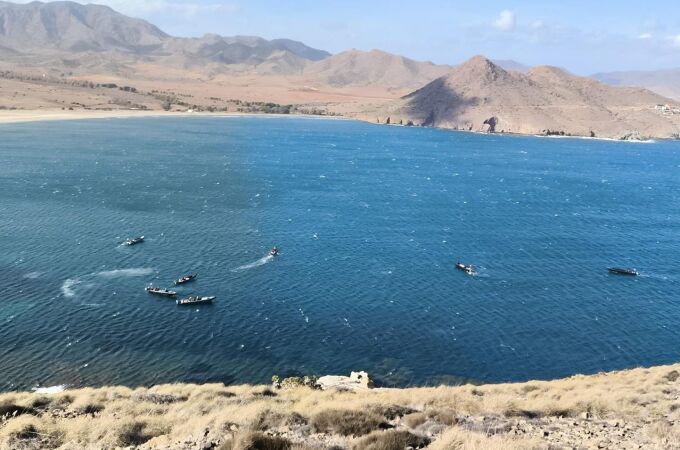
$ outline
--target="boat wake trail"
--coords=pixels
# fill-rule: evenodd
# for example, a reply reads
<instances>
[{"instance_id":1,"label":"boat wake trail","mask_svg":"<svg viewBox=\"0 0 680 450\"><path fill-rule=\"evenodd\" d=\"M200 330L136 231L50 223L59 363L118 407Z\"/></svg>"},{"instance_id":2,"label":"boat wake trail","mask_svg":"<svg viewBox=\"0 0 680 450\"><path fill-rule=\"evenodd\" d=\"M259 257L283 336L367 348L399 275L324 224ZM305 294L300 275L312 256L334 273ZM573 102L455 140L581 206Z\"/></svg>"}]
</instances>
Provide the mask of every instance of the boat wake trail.
<instances>
[{"instance_id":1,"label":"boat wake trail","mask_svg":"<svg viewBox=\"0 0 680 450\"><path fill-rule=\"evenodd\" d=\"M126 269L120 269L91 273L83 276L79 276L67 279L61 284L61 291L64 297L71 298L76 296L78 289L96 289L97 286L102 283L102 279L110 279L126 277L134 277L147 276L154 273L154 268L130 268Z\"/></svg>"},{"instance_id":2,"label":"boat wake trail","mask_svg":"<svg viewBox=\"0 0 680 450\"><path fill-rule=\"evenodd\" d=\"M153 268L130 268L128 269L119 269L99 272L93 275L101 277L109 278L130 277L144 276L152 274L154 270Z\"/></svg>"},{"instance_id":3,"label":"boat wake trail","mask_svg":"<svg viewBox=\"0 0 680 450\"><path fill-rule=\"evenodd\" d=\"M268 255L252 263L241 266L231 270L233 271L231 272L238 272L251 269L257 267L264 265L273 260L275 258L271 255Z\"/></svg>"}]
</instances>

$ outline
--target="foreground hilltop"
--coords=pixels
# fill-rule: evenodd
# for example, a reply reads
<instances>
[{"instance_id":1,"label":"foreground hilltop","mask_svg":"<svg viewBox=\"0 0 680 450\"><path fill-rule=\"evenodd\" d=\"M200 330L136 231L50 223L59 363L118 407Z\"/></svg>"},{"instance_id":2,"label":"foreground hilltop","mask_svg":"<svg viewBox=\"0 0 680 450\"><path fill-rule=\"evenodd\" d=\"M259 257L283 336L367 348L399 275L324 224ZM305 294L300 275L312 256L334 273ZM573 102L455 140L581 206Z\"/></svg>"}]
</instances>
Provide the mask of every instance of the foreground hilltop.
<instances>
[{"instance_id":1,"label":"foreground hilltop","mask_svg":"<svg viewBox=\"0 0 680 450\"><path fill-rule=\"evenodd\" d=\"M545 66L533 68L526 73L505 70L482 56L477 56L423 87L398 100L366 113L365 118L384 122L420 125L462 130L531 134L552 134L614 138L618 139L647 137L676 138L680 135L680 114L667 115L657 110L656 105L667 104L670 100L645 89L608 86L589 78L574 76L558 68Z\"/></svg>"},{"instance_id":2,"label":"foreground hilltop","mask_svg":"<svg viewBox=\"0 0 680 450\"><path fill-rule=\"evenodd\" d=\"M575 376L564 380L493 385L402 389L320 390L305 386L302 379L285 379L281 386L166 385L149 388L130 389L121 387L89 388L51 394L29 393L9 393L0 395L0 449L61 448L66 449L130 447L147 449L294 450L334 449L361 450L402 450L406 448L425 448L434 450L531 449L680 449L680 365L675 365L587 376Z\"/></svg>"}]
</instances>

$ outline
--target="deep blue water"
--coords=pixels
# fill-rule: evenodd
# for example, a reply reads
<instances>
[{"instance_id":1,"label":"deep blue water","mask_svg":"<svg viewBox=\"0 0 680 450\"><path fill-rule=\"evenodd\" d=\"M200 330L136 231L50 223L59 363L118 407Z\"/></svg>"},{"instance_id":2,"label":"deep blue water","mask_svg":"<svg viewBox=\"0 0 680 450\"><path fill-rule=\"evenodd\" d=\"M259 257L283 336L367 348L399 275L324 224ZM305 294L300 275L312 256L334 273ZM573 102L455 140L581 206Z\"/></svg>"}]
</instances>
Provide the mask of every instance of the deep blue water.
<instances>
[{"instance_id":1,"label":"deep blue water","mask_svg":"<svg viewBox=\"0 0 680 450\"><path fill-rule=\"evenodd\" d=\"M46 385L146 384L179 381L267 382L273 374L324 374L366 370L384 383L401 385L449 382L463 379L494 382L559 376L680 361L680 143L635 144L571 139L490 136L381 126L349 121L255 118L177 118L37 123L0 126L0 270L3 275L0 303L0 391ZM180 291L219 296L214 306L181 308L168 299L150 297L142 289L150 283L169 287L173 279L194 270L199 280ZM634 266L642 273L637 278L608 275L609 265ZM471 278L453 268L457 259L478 265L479 275ZM118 245L125 237L145 234L147 242L131 248ZM282 253L276 260L261 260L274 244Z\"/></svg>"}]
</instances>

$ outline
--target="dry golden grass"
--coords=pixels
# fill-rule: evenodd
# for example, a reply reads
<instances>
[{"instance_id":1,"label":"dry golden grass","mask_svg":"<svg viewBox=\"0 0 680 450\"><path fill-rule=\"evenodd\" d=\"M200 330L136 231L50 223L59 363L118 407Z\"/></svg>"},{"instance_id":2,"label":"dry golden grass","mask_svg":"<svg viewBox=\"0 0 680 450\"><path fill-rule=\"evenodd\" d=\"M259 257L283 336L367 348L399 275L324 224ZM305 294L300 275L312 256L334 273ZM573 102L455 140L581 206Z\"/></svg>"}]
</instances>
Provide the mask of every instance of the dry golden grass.
<instances>
[{"instance_id":1,"label":"dry golden grass","mask_svg":"<svg viewBox=\"0 0 680 450\"><path fill-rule=\"evenodd\" d=\"M111 448L139 445L145 448L186 448L179 445L185 441L225 445L224 449L266 448L351 449L362 448L389 449L414 436L433 440L427 448L442 449L548 448L540 433L517 436L506 432L495 434L470 427L471 418L488 417L503 423L554 421L575 422L584 417L635 424L635 436L660 449L680 448L680 388L679 365L675 365L586 376L576 376L562 380L476 386L448 386L400 389L376 389L358 392L319 391L304 387L276 390L261 386L226 386L219 384L191 385L178 384L132 389L124 387L85 388L57 394L9 393L0 395L0 449L45 448Z\"/></svg>"}]
</instances>

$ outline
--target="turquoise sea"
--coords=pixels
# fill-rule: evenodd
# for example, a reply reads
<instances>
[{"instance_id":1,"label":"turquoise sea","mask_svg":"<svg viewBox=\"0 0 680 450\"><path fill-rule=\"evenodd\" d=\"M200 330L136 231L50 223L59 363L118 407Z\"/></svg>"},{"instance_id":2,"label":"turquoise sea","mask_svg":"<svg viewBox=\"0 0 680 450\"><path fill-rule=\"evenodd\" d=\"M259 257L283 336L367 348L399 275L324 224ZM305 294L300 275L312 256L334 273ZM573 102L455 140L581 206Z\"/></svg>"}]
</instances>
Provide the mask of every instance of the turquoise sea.
<instances>
[{"instance_id":1,"label":"turquoise sea","mask_svg":"<svg viewBox=\"0 0 680 450\"><path fill-rule=\"evenodd\" d=\"M351 121L290 118L206 118L192 117L50 122L0 125L0 391L59 385L145 384L171 382L266 383L273 374L342 374L365 369L384 385L399 385L539 379L680 361L680 142L637 143L483 135L375 125ZM150 296L142 289L151 284L168 288L176 277L196 271L199 278L179 291L219 297L213 306L178 307L173 300ZM609 276L607 266L637 267L639 277ZM457 260L476 265L479 274L470 277L454 268ZM147 237L145 243L129 248L119 243L138 234ZM274 244L282 249L278 258L264 258Z\"/></svg>"}]
</instances>

